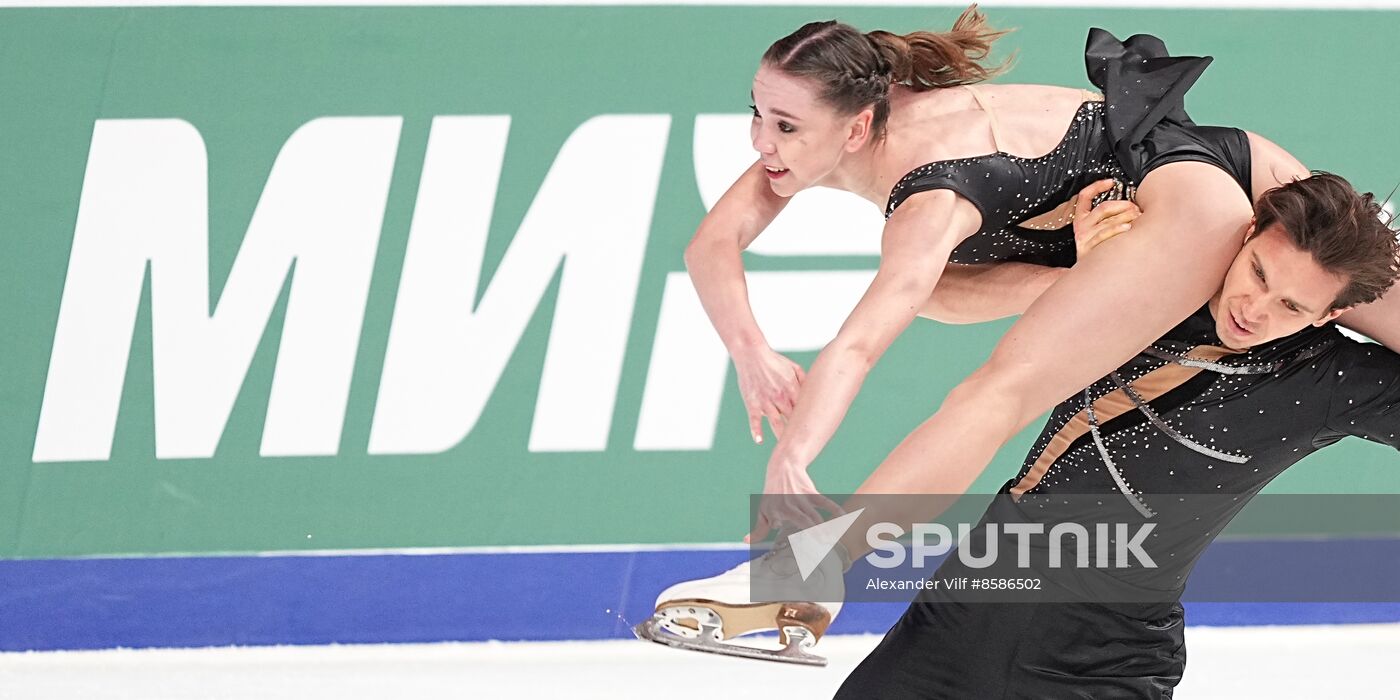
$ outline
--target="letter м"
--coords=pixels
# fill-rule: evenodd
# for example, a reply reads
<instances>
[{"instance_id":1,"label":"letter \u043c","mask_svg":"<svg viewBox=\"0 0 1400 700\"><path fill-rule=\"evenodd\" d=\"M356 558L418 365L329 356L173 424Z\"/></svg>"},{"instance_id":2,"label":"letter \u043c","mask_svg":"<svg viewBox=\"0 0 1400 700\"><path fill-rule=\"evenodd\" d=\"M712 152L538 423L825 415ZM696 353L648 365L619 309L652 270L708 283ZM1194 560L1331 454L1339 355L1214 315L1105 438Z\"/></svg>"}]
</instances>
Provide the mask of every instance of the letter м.
<instances>
[{"instance_id":1,"label":"letter \u043c","mask_svg":"<svg viewBox=\"0 0 1400 700\"><path fill-rule=\"evenodd\" d=\"M202 137L190 123L172 119L98 120L95 124L33 452L34 462L106 460L110 454L146 267L150 270L156 456L163 459L212 457L287 275L296 263L260 447L261 455L334 455L338 448L368 290L402 120L398 117L315 118L295 131L279 152L216 306L210 311L207 156Z\"/></svg>"}]
</instances>

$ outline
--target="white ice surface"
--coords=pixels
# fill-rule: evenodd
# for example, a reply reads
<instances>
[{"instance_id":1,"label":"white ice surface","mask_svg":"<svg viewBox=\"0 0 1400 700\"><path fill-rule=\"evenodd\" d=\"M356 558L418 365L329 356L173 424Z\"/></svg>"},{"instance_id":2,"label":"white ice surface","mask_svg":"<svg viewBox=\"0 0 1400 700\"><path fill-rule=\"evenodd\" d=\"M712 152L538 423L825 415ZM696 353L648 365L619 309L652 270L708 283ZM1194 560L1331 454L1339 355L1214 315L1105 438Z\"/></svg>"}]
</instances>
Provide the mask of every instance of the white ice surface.
<instances>
[{"instance_id":1,"label":"white ice surface","mask_svg":"<svg viewBox=\"0 0 1400 700\"><path fill-rule=\"evenodd\" d=\"M592 699L725 700L789 698L808 700L830 697L845 676L879 640L879 636L832 636L817 646L832 662L825 668L799 667L680 651L640 641L222 648L182 650L129 650L0 654L0 698L29 700L314 699L356 700L374 698ZM1234 628L1187 628L1189 662L1177 696L1186 700L1213 698L1395 698L1390 673L1400 655L1400 624Z\"/></svg>"}]
</instances>

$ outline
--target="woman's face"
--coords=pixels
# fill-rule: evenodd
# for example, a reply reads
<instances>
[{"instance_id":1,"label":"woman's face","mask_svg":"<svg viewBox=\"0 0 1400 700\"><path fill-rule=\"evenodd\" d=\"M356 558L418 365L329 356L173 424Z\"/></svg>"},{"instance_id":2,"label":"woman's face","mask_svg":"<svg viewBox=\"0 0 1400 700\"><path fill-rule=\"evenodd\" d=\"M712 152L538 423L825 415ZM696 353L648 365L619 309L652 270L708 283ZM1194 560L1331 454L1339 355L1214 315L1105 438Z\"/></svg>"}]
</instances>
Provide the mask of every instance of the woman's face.
<instances>
[{"instance_id":1,"label":"woman's face","mask_svg":"<svg viewBox=\"0 0 1400 700\"><path fill-rule=\"evenodd\" d=\"M844 154L858 149L865 141L859 115L843 117L818 99L817 86L806 80L794 78L777 69L762 65L755 75L752 92L754 114L751 126L752 144L765 168L773 191L781 196L790 196L808 187L819 184L834 170Z\"/></svg>"}]
</instances>

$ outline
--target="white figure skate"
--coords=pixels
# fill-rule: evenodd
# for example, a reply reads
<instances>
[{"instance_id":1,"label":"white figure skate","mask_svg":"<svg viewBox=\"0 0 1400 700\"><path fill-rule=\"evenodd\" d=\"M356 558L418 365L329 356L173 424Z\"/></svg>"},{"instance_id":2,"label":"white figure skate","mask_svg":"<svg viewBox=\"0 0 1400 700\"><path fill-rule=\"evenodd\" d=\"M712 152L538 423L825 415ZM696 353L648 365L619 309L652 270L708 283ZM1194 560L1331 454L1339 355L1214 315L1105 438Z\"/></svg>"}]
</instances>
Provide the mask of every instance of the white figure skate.
<instances>
[{"instance_id":1,"label":"white figure skate","mask_svg":"<svg viewBox=\"0 0 1400 700\"><path fill-rule=\"evenodd\" d=\"M834 555L828 557L804 579L789 548L780 547L755 560L745 562L715 577L678 583L663 591L657 602L655 615L632 628L638 638L685 649L780 662L825 666L826 658L809 653L839 612L844 592L841 561ZM782 648L777 650L731 641L743 635L776 629ZM835 602L810 602L811 597Z\"/></svg>"}]
</instances>

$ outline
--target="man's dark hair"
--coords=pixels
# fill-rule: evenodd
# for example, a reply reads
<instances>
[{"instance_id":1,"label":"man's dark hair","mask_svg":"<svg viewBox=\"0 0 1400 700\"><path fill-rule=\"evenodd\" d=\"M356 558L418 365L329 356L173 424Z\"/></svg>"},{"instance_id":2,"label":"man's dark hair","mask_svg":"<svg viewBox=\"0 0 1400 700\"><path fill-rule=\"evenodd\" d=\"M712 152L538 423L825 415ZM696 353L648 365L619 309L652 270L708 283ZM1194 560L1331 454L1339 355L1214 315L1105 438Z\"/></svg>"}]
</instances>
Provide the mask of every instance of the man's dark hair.
<instances>
[{"instance_id":1,"label":"man's dark hair","mask_svg":"<svg viewBox=\"0 0 1400 700\"><path fill-rule=\"evenodd\" d=\"M1310 254L1322 268L1348 282L1331 306L1333 310L1370 302L1379 298L1392 286L1400 272L1400 242L1390 224L1392 218L1383 214L1382 208L1371 193L1358 193L1344 178L1328 172L1314 171L1310 177L1294 181L1265 192L1255 204L1255 235L1277 224L1294 245Z\"/></svg>"}]
</instances>

